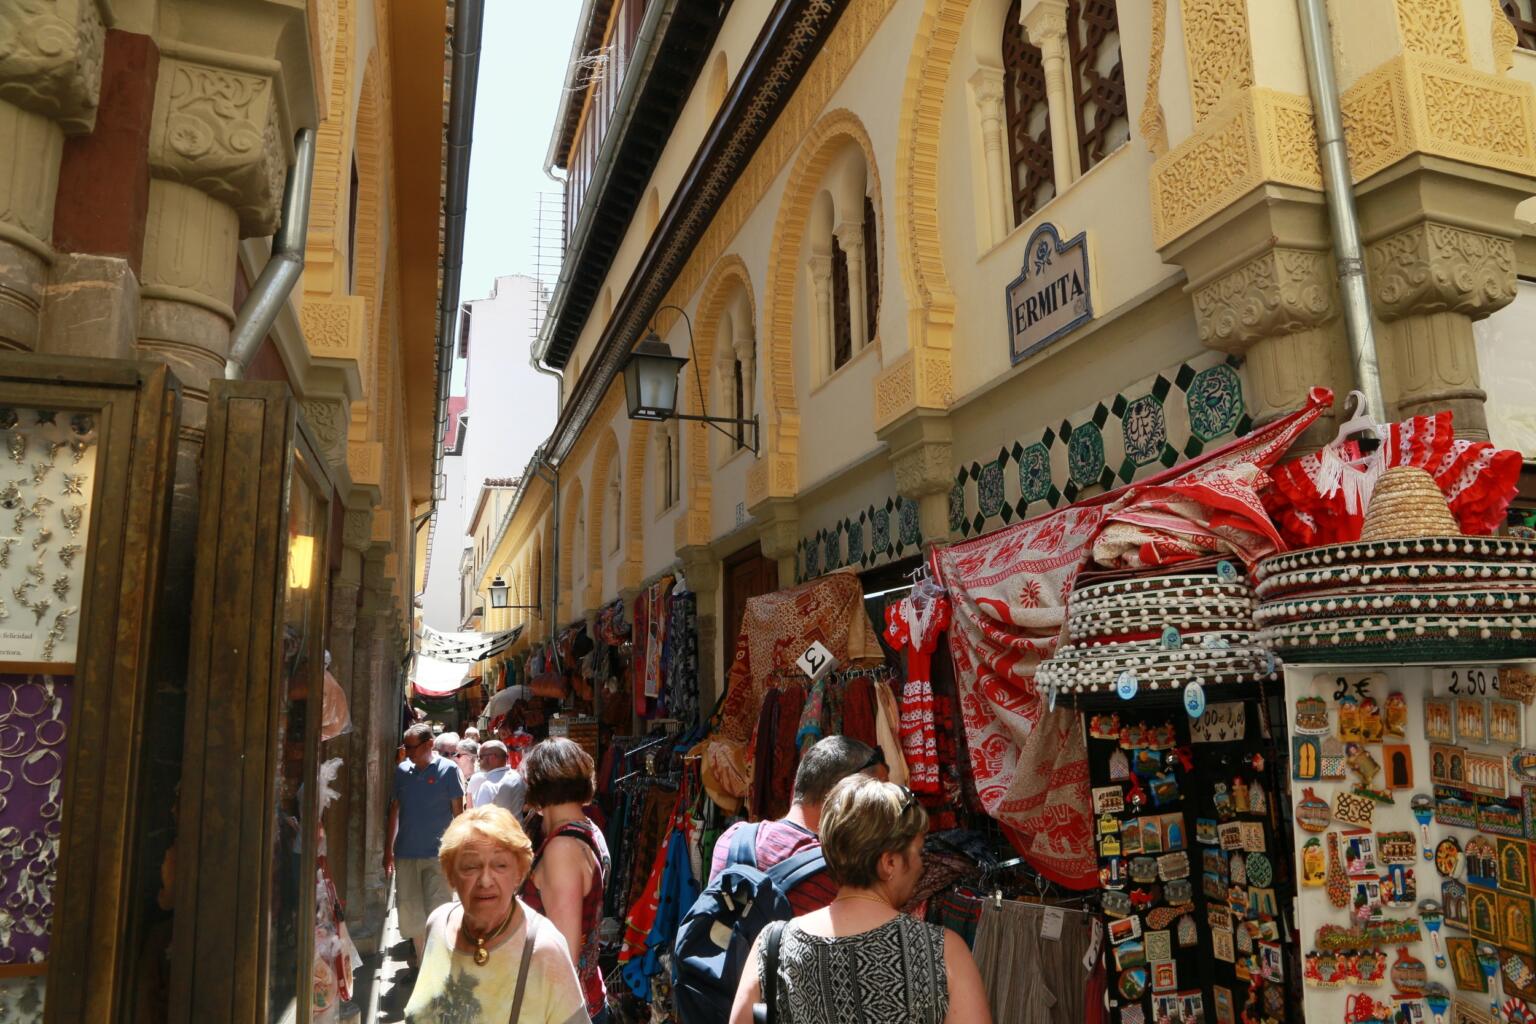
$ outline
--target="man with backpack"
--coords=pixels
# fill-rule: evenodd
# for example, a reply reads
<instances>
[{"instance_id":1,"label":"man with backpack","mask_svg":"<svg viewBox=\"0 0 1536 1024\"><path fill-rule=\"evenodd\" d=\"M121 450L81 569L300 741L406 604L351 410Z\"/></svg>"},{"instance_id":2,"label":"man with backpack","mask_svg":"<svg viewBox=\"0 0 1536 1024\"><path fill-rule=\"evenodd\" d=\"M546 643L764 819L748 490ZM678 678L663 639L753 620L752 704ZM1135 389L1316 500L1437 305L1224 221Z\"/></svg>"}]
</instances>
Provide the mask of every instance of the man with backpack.
<instances>
[{"instance_id":1,"label":"man with backpack","mask_svg":"<svg viewBox=\"0 0 1536 1024\"><path fill-rule=\"evenodd\" d=\"M755 823L739 822L727 829L714 846L709 884L683 920L674 947L674 999L681 1024L710 1024L727 1019L747 953L760 930L773 920L783 920L829 906L839 888L826 871L817 832L823 803L838 781L862 771L883 779L887 773L881 750L839 734L822 739L803 754L795 776L792 807L783 819Z\"/></svg>"}]
</instances>

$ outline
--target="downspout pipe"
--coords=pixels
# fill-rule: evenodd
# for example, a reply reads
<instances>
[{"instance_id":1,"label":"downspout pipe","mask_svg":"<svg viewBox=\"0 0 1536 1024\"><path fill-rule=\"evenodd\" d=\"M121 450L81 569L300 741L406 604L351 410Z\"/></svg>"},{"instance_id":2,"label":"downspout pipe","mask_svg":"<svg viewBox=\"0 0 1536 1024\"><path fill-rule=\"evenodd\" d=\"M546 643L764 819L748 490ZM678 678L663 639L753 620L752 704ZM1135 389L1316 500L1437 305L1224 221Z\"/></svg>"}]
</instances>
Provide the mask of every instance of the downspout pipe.
<instances>
[{"instance_id":1,"label":"downspout pipe","mask_svg":"<svg viewBox=\"0 0 1536 1024\"><path fill-rule=\"evenodd\" d=\"M1317 129L1318 145L1346 328L1356 388L1364 394L1364 412L1378 423L1385 422L1386 416L1373 328L1372 308L1366 281L1364 255L1343 126L1339 92L1334 72L1332 43L1326 0L1297 0L1306 63Z\"/></svg>"},{"instance_id":2,"label":"downspout pipe","mask_svg":"<svg viewBox=\"0 0 1536 1024\"><path fill-rule=\"evenodd\" d=\"M553 529L553 542L550 560L551 572L550 606L547 611L550 647L557 671L560 667L557 641L559 626L560 517L560 495L559 468L545 459L542 446L533 456L534 472L550 483L552 490L551 514Z\"/></svg>"},{"instance_id":3,"label":"downspout pipe","mask_svg":"<svg viewBox=\"0 0 1536 1024\"><path fill-rule=\"evenodd\" d=\"M225 379L241 380L249 362L261 345L302 274L314 169L316 132L307 126L296 133L294 162L286 176L279 227L273 237L270 257L237 314L225 367Z\"/></svg>"},{"instance_id":4,"label":"downspout pipe","mask_svg":"<svg viewBox=\"0 0 1536 1024\"><path fill-rule=\"evenodd\" d=\"M484 0L456 0L453 32L450 101L447 123L443 239L437 337L436 367L438 392L434 431L433 491L432 508L436 508L438 483L442 473L443 450L458 316L470 162L484 16Z\"/></svg>"}]
</instances>

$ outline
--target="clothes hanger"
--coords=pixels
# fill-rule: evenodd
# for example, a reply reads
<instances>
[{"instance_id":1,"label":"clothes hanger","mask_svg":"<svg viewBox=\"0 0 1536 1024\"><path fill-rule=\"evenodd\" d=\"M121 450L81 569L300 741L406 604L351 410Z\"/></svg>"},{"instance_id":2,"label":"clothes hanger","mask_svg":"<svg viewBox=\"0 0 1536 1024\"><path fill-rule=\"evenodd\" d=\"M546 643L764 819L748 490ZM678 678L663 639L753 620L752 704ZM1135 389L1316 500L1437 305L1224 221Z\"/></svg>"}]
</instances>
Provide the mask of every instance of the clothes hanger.
<instances>
[{"instance_id":1,"label":"clothes hanger","mask_svg":"<svg viewBox=\"0 0 1536 1024\"><path fill-rule=\"evenodd\" d=\"M1338 448L1355 433L1365 433L1373 444L1379 444L1378 424L1365 409L1365 397L1362 391L1353 390L1346 396L1345 407L1347 411L1353 400L1355 412L1351 417L1341 424L1330 447Z\"/></svg>"}]
</instances>

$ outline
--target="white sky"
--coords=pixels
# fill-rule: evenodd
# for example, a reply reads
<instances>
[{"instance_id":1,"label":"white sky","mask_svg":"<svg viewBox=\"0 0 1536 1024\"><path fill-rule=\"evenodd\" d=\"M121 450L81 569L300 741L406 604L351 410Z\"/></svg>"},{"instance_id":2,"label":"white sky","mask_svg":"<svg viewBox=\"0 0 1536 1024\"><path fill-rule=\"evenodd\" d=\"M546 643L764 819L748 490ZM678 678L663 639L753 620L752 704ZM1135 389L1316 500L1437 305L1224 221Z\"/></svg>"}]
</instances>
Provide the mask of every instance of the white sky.
<instances>
[{"instance_id":1,"label":"white sky","mask_svg":"<svg viewBox=\"0 0 1536 1024\"><path fill-rule=\"evenodd\" d=\"M460 293L461 302L489 296L495 277L515 273L534 274L535 214L538 192L560 192L562 185L544 174L544 162L553 129L581 0L488 0L485 9ZM506 383L509 405L520 395L555 388L555 382L527 368ZM456 360L453 392L463 392L464 366Z\"/></svg>"}]
</instances>

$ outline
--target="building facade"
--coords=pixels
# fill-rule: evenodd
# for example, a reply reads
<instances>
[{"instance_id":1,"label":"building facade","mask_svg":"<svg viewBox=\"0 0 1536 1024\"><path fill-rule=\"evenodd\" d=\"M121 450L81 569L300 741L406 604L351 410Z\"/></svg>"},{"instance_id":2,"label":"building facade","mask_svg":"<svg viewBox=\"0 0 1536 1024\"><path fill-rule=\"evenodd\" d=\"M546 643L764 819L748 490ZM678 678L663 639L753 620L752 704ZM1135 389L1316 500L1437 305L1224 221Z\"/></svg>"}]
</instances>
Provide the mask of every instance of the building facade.
<instances>
[{"instance_id":1,"label":"building facade","mask_svg":"<svg viewBox=\"0 0 1536 1024\"><path fill-rule=\"evenodd\" d=\"M32 666L77 689L74 712L83 728L109 701L113 716L94 749L68 749L51 947L0 975L0 1004L29 1020L269 1019L290 1010L309 1020L311 963L295 963L296 983L280 958L313 950L314 885L295 922L280 894L236 883L272 853L241 828L273 816L258 798L239 816L240 797L287 791L290 754L343 762L324 821L330 869L360 947L377 944L388 900L382 868L385 816L423 545L417 541L419 517L432 500L438 409L436 328L443 246L444 161L420 157L444 144L453 21L443 0L317 0L299 4L238 0L71 0L0 5L0 347L26 358L6 365L7 386L23 378L157 381L166 394L165 517L125 549L149 568L111 623L105 602L85 599L78 664ZM299 738L318 736L322 653L350 708L350 732L290 752L278 722L219 717L235 702L268 692L271 676L228 654L194 624L243 619L215 595L263 586L259 571L225 561L220 532L249 528L258 557L287 565L288 588L308 591L303 607L323 616L299 659L314 689L287 693L314 717L284 705ZM235 384L225 383L232 336L285 220L284 193L303 177L301 130L315 133L302 274ZM243 401L266 408L274 438L289 436L326 521L295 525L298 505L279 488L230 495L216 516L205 498L213 473L235 474ZM86 584L119 571L92 532ZM248 944L293 927L292 947L269 956ZM137 473L120 438L97 464ZM94 690L94 658L115 666L116 678ZM274 521L242 519L241 499L253 509L272 502ZM225 940L196 925L223 917ZM319 778L293 778L299 793L314 794ZM278 782L256 776L274 758Z\"/></svg>"},{"instance_id":2,"label":"building facade","mask_svg":"<svg viewBox=\"0 0 1536 1024\"><path fill-rule=\"evenodd\" d=\"M1296 5L1196 0L879 0L731 5L721 21L678 35L696 10L678 3L591 3L573 49L573 88L556 124L550 163L567 174L567 252L537 353L566 377L558 421L503 524L477 587L501 574L536 612L493 613L492 627L528 622L543 636L677 566L699 595L706 698L721 674L744 593L849 566L866 571L1145 476L1300 406L1314 384L1344 396L1353 385ZM1453 409L1458 431L1519 447L1531 458L1530 400L1512 391L1531 371L1525 278L1536 278L1536 36L1528 4L1490 0L1368 0L1330 5L1355 199L1362 220L1387 416ZM629 421L619 372L630 349L653 326L685 366L678 411L757 420L761 437L699 423ZM660 6L672 16L655 38L630 29ZM1314 448L1337 430L1328 416L1301 443Z\"/></svg>"}]
</instances>

